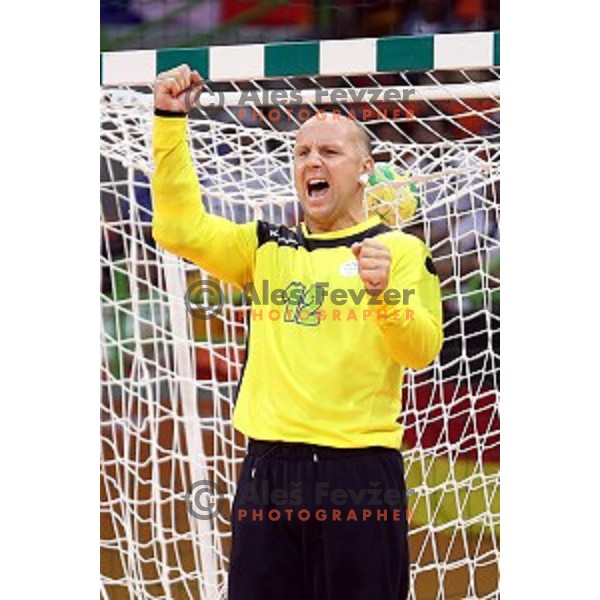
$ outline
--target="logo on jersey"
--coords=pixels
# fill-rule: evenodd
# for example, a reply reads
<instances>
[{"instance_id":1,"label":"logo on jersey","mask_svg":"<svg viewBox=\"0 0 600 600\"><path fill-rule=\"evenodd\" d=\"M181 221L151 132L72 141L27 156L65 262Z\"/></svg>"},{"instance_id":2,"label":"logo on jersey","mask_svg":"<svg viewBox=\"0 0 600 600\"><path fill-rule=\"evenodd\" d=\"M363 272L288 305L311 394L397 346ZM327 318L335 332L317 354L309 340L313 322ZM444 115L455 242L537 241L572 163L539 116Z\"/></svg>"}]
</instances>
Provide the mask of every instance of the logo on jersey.
<instances>
[{"instance_id":1,"label":"logo on jersey","mask_svg":"<svg viewBox=\"0 0 600 600\"><path fill-rule=\"evenodd\" d=\"M284 311L284 321L307 326L319 326L320 320L318 312L323 303L323 295L320 291L318 284L314 284L306 286L300 282L291 282L285 290L285 296L287 300Z\"/></svg>"},{"instance_id":2,"label":"logo on jersey","mask_svg":"<svg viewBox=\"0 0 600 600\"><path fill-rule=\"evenodd\" d=\"M358 262L353 259L344 262L341 264L339 273L343 276L347 276L348 277L358 275Z\"/></svg>"}]
</instances>

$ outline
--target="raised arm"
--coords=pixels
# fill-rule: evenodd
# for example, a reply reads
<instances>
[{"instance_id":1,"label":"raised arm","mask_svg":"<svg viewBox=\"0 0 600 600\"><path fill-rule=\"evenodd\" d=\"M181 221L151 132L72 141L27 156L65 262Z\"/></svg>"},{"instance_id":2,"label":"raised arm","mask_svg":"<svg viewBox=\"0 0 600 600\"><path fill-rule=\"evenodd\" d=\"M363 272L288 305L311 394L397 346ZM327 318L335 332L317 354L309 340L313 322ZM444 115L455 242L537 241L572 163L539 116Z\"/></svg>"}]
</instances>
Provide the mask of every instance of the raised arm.
<instances>
[{"instance_id":1,"label":"raised arm","mask_svg":"<svg viewBox=\"0 0 600 600\"><path fill-rule=\"evenodd\" d=\"M202 202L200 186L193 164L187 137L187 113L194 98L191 89L200 90L202 80L196 71L191 71L186 64L158 75L155 85L155 112L153 132L153 151L155 170L152 178L153 216L153 236L157 243L164 248L197 264L215 276L241 287L252 280L255 254L257 243L257 223L236 224L226 219L207 213Z\"/></svg>"},{"instance_id":2,"label":"raised arm","mask_svg":"<svg viewBox=\"0 0 600 600\"><path fill-rule=\"evenodd\" d=\"M390 247L375 240L367 240L361 245L356 244L353 248L359 264L359 272L367 288L371 293L381 290L386 290L378 295L383 305L378 307L378 313L385 314L388 318L377 317L377 323L383 334L390 355L397 363L416 369L423 368L433 361L441 349L443 339L441 294L439 281L428 249L421 240L411 235L405 235L391 240ZM405 303L385 302L391 296L389 290L394 290L398 292L395 299Z\"/></svg>"}]
</instances>

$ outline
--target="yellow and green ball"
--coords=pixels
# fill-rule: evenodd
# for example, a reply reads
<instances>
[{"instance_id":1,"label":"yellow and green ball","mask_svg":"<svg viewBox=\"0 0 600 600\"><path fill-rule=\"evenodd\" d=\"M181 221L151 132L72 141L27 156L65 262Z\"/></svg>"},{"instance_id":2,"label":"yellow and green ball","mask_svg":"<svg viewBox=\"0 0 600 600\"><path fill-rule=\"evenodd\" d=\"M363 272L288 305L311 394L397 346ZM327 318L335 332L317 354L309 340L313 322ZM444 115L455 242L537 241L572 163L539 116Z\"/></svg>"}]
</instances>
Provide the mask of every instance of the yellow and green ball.
<instances>
[{"instance_id":1,"label":"yellow and green ball","mask_svg":"<svg viewBox=\"0 0 600 600\"><path fill-rule=\"evenodd\" d=\"M412 182L400 187L383 186L375 190L370 190L373 186L390 181L400 181L407 180L409 175L400 173L394 165L377 163L367 182L365 191L368 210L377 213L386 224L394 226L398 225L398 218L402 223L410 220L414 215L419 205L418 187Z\"/></svg>"}]
</instances>

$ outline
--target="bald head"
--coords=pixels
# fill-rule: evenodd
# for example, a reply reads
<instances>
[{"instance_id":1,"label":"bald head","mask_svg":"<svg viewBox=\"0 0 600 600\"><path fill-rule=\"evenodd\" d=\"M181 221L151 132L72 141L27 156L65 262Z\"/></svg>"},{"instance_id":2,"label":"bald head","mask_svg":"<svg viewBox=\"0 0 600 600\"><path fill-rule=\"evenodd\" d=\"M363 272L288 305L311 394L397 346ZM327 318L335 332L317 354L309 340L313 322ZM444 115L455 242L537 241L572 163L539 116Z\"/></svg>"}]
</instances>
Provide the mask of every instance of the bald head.
<instances>
[{"instance_id":1,"label":"bald head","mask_svg":"<svg viewBox=\"0 0 600 600\"><path fill-rule=\"evenodd\" d=\"M371 155L371 142L368 134L365 128L356 120L340 114L328 112L319 112L303 123L298 130L297 135L307 128L319 127L325 125L330 126L334 125L349 132L352 137L355 141L357 149L360 155L367 157Z\"/></svg>"},{"instance_id":2,"label":"bald head","mask_svg":"<svg viewBox=\"0 0 600 600\"><path fill-rule=\"evenodd\" d=\"M307 225L312 232L340 230L365 220L364 199L364 177L373 171L373 159L370 153L370 146L368 132L354 120L336 113L325 113L319 112L300 127L297 132L294 150L294 175L295 185Z\"/></svg>"}]
</instances>

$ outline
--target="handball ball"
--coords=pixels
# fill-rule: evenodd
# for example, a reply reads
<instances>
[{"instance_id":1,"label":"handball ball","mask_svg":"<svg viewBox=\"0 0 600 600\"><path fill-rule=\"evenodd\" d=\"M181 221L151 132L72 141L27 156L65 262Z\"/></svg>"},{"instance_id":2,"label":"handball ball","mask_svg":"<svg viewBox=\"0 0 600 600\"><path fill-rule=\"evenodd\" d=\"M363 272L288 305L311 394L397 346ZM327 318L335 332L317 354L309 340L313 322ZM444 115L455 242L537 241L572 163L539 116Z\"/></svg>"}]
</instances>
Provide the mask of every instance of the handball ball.
<instances>
[{"instance_id":1,"label":"handball ball","mask_svg":"<svg viewBox=\"0 0 600 600\"><path fill-rule=\"evenodd\" d=\"M402 181L408 179L408 174L402 175L394 165L377 163L373 172L369 177L365 190L368 209L377 214L387 225L397 225L398 218L403 222L410 220L414 215L419 205L418 190L415 184L411 183L399 187L385 186L379 187L375 190L369 190L374 186L391 181Z\"/></svg>"}]
</instances>

